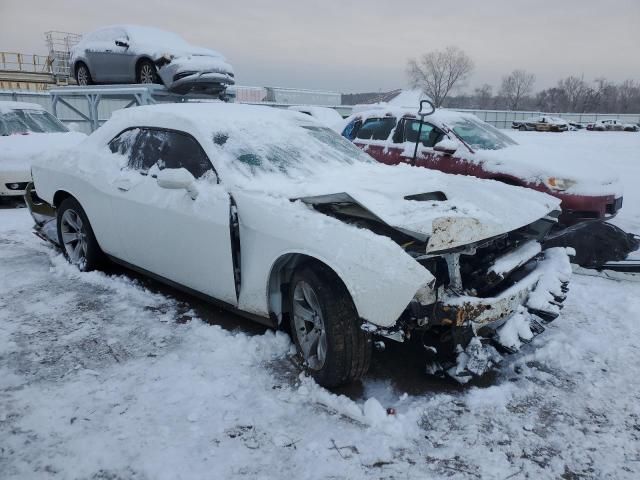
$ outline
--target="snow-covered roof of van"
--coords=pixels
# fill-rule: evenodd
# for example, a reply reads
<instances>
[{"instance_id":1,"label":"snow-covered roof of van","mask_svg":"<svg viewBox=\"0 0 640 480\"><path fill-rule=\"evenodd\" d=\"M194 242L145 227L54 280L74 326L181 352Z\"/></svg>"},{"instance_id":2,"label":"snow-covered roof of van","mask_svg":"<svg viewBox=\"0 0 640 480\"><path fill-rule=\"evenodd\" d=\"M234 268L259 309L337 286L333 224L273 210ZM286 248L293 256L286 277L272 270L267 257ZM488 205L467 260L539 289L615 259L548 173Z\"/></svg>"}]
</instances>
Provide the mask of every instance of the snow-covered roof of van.
<instances>
[{"instance_id":1,"label":"snow-covered roof of van","mask_svg":"<svg viewBox=\"0 0 640 480\"><path fill-rule=\"evenodd\" d=\"M7 113L14 110L43 110L45 108L38 104L32 103L23 102L7 101L0 101L0 113Z\"/></svg>"}]
</instances>

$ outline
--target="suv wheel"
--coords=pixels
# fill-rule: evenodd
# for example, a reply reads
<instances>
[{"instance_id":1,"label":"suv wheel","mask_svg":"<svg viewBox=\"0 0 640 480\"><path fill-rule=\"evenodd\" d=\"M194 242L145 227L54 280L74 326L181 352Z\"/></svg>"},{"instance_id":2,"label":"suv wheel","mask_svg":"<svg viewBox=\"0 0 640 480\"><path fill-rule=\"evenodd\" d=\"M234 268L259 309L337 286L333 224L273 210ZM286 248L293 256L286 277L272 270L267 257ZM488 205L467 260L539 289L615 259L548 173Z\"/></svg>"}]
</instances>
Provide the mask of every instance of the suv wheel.
<instances>
[{"instance_id":1,"label":"suv wheel","mask_svg":"<svg viewBox=\"0 0 640 480\"><path fill-rule=\"evenodd\" d=\"M366 374L369 367L371 355L371 336L360 328L361 322L348 292L340 280L326 267L303 265L293 276L289 291L289 312L292 337L308 371L321 386L333 387L359 379Z\"/></svg>"}]
</instances>

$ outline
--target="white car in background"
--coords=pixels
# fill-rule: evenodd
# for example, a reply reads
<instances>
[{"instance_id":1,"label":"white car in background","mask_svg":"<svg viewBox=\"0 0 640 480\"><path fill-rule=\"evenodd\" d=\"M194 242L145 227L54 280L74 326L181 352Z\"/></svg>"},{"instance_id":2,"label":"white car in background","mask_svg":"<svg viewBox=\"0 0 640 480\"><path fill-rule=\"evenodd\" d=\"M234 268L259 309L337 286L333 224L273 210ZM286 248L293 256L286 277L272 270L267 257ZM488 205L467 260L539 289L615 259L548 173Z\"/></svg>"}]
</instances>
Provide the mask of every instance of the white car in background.
<instances>
[{"instance_id":1,"label":"white car in background","mask_svg":"<svg viewBox=\"0 0 640 480\"><path fill-rule=\"evenodd\" d=\"M192 45L176 34L151 27L131 25L112 25L84 35L81 41L72 48L70 62L78 85L105 84L162 83L170 90L177 93L186 93L193 91L220 92L229 85L234 85L234 71L223 55L216 51Z\"/></svg>"},{"instance_id":2,"label":"white car in background","mask_svg":"<svg viewBox=\"0 0 640 480\"><path fill-rule=\"evenodd\" d=\"M296 111L311 116L326 126L339 133L341 131L344 121L343 117L333 108L317 106L303 105L288 106L288 110Z\"/></svg>"},{"instance_id":3,"label":"white car in background","mask_svg":"<svg viewBox=\"0 0 640 480\"><path fill-rule=\"evenodd\" d=\"M74 145L86 137L84 134L72 132L56 118L39 105L30 103L0 101L0 197L20 197L24 195L27 184L31 181L31 161L39 155L54 149Z\"/></svg>"},{"instance_id":4,"label":"white car in background","mask_svg":"<svg viewBox=\"0 0 640 480\"><path fill-rule=\"evenodd\" d=\"M586 128L591 131L625 131L636 132L640 130L640 127L637 125L632 123L628 123L618 119L602 119L592 123L588 124Z\"/></svg>"},{"instance_id":5,"label":"white car in background","mask_svg":"<svg viewBox=\"0 0 640 480\"><path fill-rule=\"evenodd\" d=\"M538 321L557 318L570 273L569 259L563 247L542 251L539 241L555 222L559 201L545 194L500 183L404 166L382 166L341 136L306 115L268 107L217 103L156 104L121 110L77 147L45 157L32 168L38 200L55 208L56 239L68 260L83 270L95 269L105 257L271 326L287 324L306 367L320 384L331 387L362 377L368 369L374 335L401 342L417 334L439 355L432 371L442 368L461 381L483 373L501 358L489 340L511 352L544 329Z\"/></svg>"}]
</instances>

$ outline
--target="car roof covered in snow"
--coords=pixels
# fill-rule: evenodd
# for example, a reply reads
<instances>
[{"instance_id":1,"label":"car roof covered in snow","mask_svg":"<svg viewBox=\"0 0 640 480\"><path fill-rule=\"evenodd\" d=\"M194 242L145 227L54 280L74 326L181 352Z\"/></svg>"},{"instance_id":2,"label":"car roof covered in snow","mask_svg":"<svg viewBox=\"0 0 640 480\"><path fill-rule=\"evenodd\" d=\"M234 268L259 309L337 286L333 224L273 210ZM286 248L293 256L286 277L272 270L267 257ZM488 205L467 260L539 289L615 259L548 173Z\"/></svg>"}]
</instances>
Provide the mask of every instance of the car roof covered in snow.
<instances>
[{"instance_id":1,"label":"car roof covered in snow","mask_svg":"<svg viewBox=\"0 0 640 480\"><path fill-rule=\"evenodd\" d=\"M45 108L38 104L34 103L21 102L9 101L0 101L0 113L6 113L15 110L43 110Z\"/></svg>"},{"instance_id":2,"label":"car roof covered in snow","mask_svg":"<svg viewBox=\"0 0 640 480\"><path fill-rule=\"evenodd\" d=\"M130 24L116 24L102 27L84 35L80 43L74 47L74 50L85 48L97 40L94 35L107 30L116 29L123 30L129 38L131 44L128 51L142 52L160 55L164 53L177 54L202 54L224 58L220 52L207 48L199 47L191 44L177 33L164 30L154 27Z\"/></svg>"},{"instance_id":3,"label":"car roof covered in snow","mask_svg":"<svg viewBox=\"0 0 640 480\"><path fill-rule=\"evenodd\" d=\"M212 133L250 127L266 129L275 126L279 128L296 127L304 124L313 125L320 125L317 121L308 115L297 112L265 106L259 106L218 102L194 102L190 103L171 103L142 106L123 109L114 112L111 118L105 124L109 131L136 126L144 126L169 128L201 133L208 136Z\"/></svg>"},{"instance_id":4,"label":"car roof covered in snow","mask_svg":"<svg viewBox=\"0 0 640 480\"><path fill-rule=\"evenodd\" d=\"M350 121L356 118L366 119L369 118L389 117L402 118L419 118L418 113L418 108L397 107L381 105L375 108L360 111L350 116L345 123L345 125ZM478 122L479 118L473 114L446 109L437 109L434 113L426 117L425 120L434 123L446 124L448 122L464 119L472 119Z\"/></svg>"}]
</instances>

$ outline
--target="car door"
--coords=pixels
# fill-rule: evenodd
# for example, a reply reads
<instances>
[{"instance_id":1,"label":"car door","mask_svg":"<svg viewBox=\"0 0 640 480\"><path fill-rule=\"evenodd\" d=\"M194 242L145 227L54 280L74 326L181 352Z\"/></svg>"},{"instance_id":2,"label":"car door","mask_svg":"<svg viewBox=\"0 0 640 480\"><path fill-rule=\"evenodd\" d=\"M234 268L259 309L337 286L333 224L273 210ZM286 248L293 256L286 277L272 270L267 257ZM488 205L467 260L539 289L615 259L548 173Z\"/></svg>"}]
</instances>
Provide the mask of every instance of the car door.
<instances>
[{"instance_id":1,"label":"car door","mask_svg":"<svg viewBox=\"0 0 640 480\"><path fill-rule=\"evenodd\" d=\"M128 38L124 29L118 28L106 28L93 33L91 39L90 46L86 54L92 77L96 82L105 83L114 83L127 81L130 72L128 67L131 62L131 58L133 54L128 47L121 45L116 45L116 41L127 43Z\"/></svg>"},{"instance_id":2,"label":"car door","mask_svg":"<svg viewBox=\"0 0 640 480\"><path fill-rule=\"evenodd\" d=\"M163 278L233 305L237 303L230 235L230 198L225 188L218 182L211 163L195 138L184 132L171 130L141 127L127 165L112 187L114 227L119 231L122 247L121 260ZM203 190L202 197L194 199L192 194L184 189L169 189L158 186L157 175L162 169L185 168L198 180ZM109 146L116 152L118 148L117 143Z\"/></svg>"},{"instance_id":3,"label":"car door","mask_svg":"<svg viewBox=\"0 0 640 480\"><path fill-rule=\"evenodd\" d=\"M415 145L420 130L420 142L415 165L454 174L466 174L468 165L466 161L453 155L434 150L435 145L445 138L446 134L438 127L428 122L423 122L422 128L420 128L420 121L416 119L404 118L403 137L405 144ZM413 149L405 149L403 154L410 162L413 156Z\"/></svg>"},{"instance_id":4,"label":"car door","mask_svg":"<svg viewBox=\"0 0 640 480\"><path fill-rule=\"evenodd\" d=\"M353 141L354 144L361 148L379 162L392 165L397 163L397 159L388 150L390 139L397 122L396 118L391 116L386 116L377 118L367 118L356 132Z\"/></svg>"}]
</instances>

